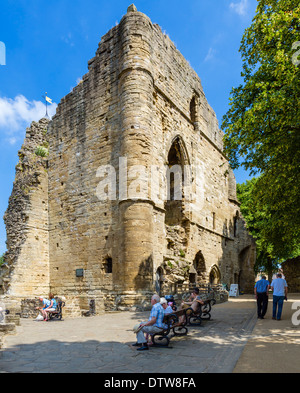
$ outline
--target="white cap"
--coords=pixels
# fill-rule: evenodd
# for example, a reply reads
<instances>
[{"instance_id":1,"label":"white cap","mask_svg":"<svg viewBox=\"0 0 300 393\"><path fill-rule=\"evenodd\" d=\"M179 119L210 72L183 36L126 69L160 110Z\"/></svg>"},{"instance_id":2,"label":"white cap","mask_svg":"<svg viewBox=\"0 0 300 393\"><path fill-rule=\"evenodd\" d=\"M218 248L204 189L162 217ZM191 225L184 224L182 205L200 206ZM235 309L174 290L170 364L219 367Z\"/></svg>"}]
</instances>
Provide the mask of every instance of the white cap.
<instances>
[{"instance_id":1,"label":"white cap","mask_svg":"<svg viewBox=\"0 0 300 393\"><path fill-rule=\"evenodd\" d=\"M160 298L160 304L167 304L167 300L164 298Z\"/></svg>"}]
</instances>

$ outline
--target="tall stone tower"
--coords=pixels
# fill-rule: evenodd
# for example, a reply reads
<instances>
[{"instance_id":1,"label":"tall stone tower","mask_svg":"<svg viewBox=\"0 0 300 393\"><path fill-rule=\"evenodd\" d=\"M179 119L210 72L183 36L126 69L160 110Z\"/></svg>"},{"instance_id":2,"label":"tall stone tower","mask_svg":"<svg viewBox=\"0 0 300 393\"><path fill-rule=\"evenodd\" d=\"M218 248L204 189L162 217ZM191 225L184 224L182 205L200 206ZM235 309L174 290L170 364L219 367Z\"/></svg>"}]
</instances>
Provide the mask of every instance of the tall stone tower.
<instances>
[{"instance_id":1,"label":"tall stone tower","mask_svg":"<svg viewBox=\"0 0 300 393\"><path fill-rule=\"evenodd\" d=\"M153 292L177 291L180 285L192 283L238 283L245 292L252 287L255 246L244 225L236 196L234 175L223 152L223 135L218 126L216 115L208 104L199 78L168 37L142 13L132 5L118 25L103 36L95 55L88 63L89 71L73 91L61 100L46 134L49 151L47 159L47 185L44 189L48 219L48 252L40 255L47 266L48 289L67 298L67 305L74 315L89 307L92 301L96 311L115 305L128 306L148 302ZM14 296L18 279L13 278L18 269L27 269L22 258L14 258L6 292ZM8 240L8 257L12 251Z\"/></svg>"}]
</instances>

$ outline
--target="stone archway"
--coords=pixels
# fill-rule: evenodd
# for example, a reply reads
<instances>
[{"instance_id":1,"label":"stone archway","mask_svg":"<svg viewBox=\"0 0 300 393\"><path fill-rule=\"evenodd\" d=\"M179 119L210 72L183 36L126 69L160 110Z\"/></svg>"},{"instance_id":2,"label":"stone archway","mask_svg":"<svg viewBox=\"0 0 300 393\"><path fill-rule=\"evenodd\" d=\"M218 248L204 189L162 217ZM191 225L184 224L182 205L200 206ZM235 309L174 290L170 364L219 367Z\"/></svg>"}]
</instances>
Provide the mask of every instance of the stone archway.
<instances>
[{"instance_id":1,"label":"stone archway","mask_svg":"<svg viewBox=\"0 0 300 393\"><path fill-rule=\"evenodd\" d=\"M203 255L201 251L200 252L199 250L195 256L192 266L190 267L189 274L189 280L190 284L195 284L204 283L205 281L206 269L205 260Z\"/></svg>"},{"instance_id":2,"label":"stone archway","mask_svg":"<svg viewBox=\"0 0 300 393\"><path fill-rule=\"evenodd\" d=\"M211 268L209 276L209 283L212 285L220 284L221 280L221 274L219 269L217 265L215 265Z\"/></svg>"},{"instance_id":3,"label":"stone archway","mask_svg":"<svg viewBox=\"0 0 300 393\"><path fill-rule=\"evenodd\" d=\"M252 255L251 250L251 246L248 246L241 250L238 257L239 264L239 268L238 283L240 290L245 291L250 286L249 284L249 280L251 281L250 269L251 263L251 259Z\"/></svg>"},{"instance_id":4,"label":"stone archway","mask_svg":"<svg viewBox=\"0 0 300 393\"><path fill-rule=\"evenodd\" d=\"M161 295L161 293L163 282L163 271L162 267L158 267L157 271L156 269L155 280L155 290L158 295Z\"/></svg>"}]
</instances>

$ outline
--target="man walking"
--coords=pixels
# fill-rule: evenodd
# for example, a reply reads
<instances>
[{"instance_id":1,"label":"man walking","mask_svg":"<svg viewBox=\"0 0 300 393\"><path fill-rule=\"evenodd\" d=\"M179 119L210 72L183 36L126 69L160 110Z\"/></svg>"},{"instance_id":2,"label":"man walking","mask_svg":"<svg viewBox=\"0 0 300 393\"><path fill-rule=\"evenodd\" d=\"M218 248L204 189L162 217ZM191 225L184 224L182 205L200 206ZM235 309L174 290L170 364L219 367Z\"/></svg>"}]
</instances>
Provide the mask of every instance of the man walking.
<instances>
[{"instance_id":1,"label":"man walking","mask_svg":"<svg viewBox=\"0 0 300 393\"><path fill-rule=\"evenodd\" d=\"M257 312L258 318L263 319L267 311L268 303L268 292L270 287L270 283L269 282L264 275L263 277L262 275L261 280L260 280L256 282L254 290L255 295L257 302Z\"/></svg>"},{"instance_id":2,"label":"man walking","mask_svg":"<svg viewBox=\"0 0 300 393\"><path fill-rule=\"evenodd\" d=\"M277 278L273 280L271 284L271 288L273 292L273 312L272 319L282 320L281 319L281 317L284 299L287 300L287 284L285 279L282 279L282 276L279 272L276 276Z\"/></svg>"}]
</instances>

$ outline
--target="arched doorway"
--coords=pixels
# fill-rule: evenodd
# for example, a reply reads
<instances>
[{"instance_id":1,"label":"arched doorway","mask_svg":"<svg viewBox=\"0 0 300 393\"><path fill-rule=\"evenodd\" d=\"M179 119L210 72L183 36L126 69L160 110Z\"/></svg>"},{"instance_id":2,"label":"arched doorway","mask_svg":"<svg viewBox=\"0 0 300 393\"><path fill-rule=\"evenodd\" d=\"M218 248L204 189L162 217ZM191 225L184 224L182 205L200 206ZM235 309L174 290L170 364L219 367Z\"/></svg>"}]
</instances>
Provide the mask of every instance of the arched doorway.
<instances>
[{"instance_id":1,"label":"arched doorway","mask_svg":"<svg viewBox=\"0 0 300 393\"><path fill-rule=\"evenodd\" d=\"M155 280L155 290L158 295L161 295L162 288L163 282L163 270L160 266L156 271Z\"/></svg>"},{"instance_id":2,"label":"arched doorway","mask_svg":"<svg viewBox=\"0 0 300 393\"><path fill-rule=\"evenodd\" d=\"M211 285L215 285L220 284L221 280L221 276L220 271L217 265L214 265L211 269L209 276L209 282Z\"/></svg>"},{"instance_id":3,"label":"arched doorway","mask_svg":"<svg viewBox=\"0 0 300 393\"><path fill-rule=\"evenodd\" d=\"M192 265L189 271L189 280L190 284L194 284L205 283L206 268L205 264L205 260L203 255L201 251L198 251L195 257Z\"/></svg>"},{"instance_id":4,"label":"arched doorway","mask_svg":"<svg viewBox=\"0 0 300 393\"><path fill-rule=\"evenodd\" d=\"M239 272L238 281L239 287L241 291L249 291L253 286L254 273L253 266L254 265L253 258L253 250L251 246L249 245L240 251L238 258L239 262Z\"/></svg>"}]
</instances>

